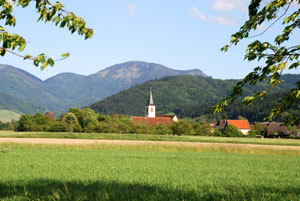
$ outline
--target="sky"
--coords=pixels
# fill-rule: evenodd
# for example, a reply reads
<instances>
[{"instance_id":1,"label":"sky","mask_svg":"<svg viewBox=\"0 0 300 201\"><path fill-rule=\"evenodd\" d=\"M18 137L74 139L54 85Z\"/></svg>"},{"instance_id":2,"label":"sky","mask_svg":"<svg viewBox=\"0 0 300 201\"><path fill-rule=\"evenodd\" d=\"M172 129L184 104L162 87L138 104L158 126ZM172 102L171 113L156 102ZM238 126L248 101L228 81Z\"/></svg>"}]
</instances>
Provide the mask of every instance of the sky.
<instances>
[{"instance_id":1,"label":"sky","mask_svg":"<svg viewBox=\"0 0 300 201\"><path fill-rule=\"evenodd\" d=\"M54 58L58 58L61 53L70 52L70 57L66 60L56 62L55 67L49 67L43 71L33 65L32 61L27 61L10 54L0 58L0 63L15 66L31 73L43 80L63 72L70 72L83 75L90 75L115 64L136 60L161 64L177 70L200 69L206 74L214 78L227 79L238 79L243 77L259 64L243 60L247 45L251 40L245 40L237 46L230 49L226 54L219 49L229 42L231 34L235 33L247 18L247 6L251 0L127 0L61 0L60 2L65 5L66 9L85 19L88 27L94 29L94 35L92 39L84 40L84 38L75 34L71 35L67 29L62 29L50 23L36 22L39 16L36 12L33 4L28 8L24 9L17 7L13 8L17 26L6 28L10 32L22 35L28 42L27 47L21 54L37 55L41 53L45 53ZM263 36L267 40L273 37L272 33L277 27L273 28ZM258 34L268 25L264 25L257 30Z\"/></svg>"}]
</instances>

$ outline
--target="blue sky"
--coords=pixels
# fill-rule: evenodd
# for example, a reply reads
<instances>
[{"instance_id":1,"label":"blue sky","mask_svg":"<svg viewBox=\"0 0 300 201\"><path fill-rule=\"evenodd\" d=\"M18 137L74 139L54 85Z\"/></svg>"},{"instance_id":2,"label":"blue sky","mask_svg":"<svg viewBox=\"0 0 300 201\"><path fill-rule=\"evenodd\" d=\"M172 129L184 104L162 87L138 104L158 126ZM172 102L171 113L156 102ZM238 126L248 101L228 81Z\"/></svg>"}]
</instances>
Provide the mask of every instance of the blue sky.
<instances>
[{"instance_id":1,"label":"blue sky","mask_svg":"<svg viewBox=\"0 0 300 201\"><path fill-rule=\"evenodd\" d=\"M109 66L127 61L136 60L157 63L176 69L182 70L198 68L214 78L241 78L257 65L243 60L246 45L251 40L246 40L226 53L220 51L221 47L225 45L230 39L231 34L237 31L247 17L247 4L251 0L129 0L61 0L67 9L84 18L90 28L93 28L95 33L92 39L86 40L75 34L71 35L68 31L57 27L50 23L36 22L38 16L33 7L24 9L15 8L15 14L17 21L17 27L7 29L23 36L28 40L27 48L21 53L34 55L44 53L55 58L59 57L60 53L70 52L71 56L66 60L57 62L53 68L50 67L41 72L38 68L34 67L31 61L24 61L20 58L8 54L4 57L0 57L0 63L13 65L34 74L43 80L62 72L71 72L84 75L92 74ZM270 35L265 35L266 39Z\"/></svg>"}]
</instances>

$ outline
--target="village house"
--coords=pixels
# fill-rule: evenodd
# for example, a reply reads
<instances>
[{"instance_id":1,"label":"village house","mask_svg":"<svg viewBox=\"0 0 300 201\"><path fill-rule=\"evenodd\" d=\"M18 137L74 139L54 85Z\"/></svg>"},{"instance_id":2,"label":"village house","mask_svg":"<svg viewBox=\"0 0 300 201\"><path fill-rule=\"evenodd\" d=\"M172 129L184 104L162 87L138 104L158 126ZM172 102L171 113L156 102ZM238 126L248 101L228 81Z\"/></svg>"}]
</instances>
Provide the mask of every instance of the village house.
<instances>
[{"instance_id":1,"label":"village house","mask_svg":"<svg viewBox=\"0 0 300 201\"><path fill-rule=\"evenodd\" d=\"M152 125L157 125L160 123L168 126L173 122L178 122L178 119L176 115L157 115L156 117L156 107L153 100L152 92L152 88L150 88L149 100L148 103L145 107L145 117L143 117L131 116L131 119L136 123L140 123Z\"/></svg>"},{"instance_id":2,"label":"village house","mask_svg":"<svg viewBox=\"0 0 300 201\"><path fill-rule=\"evenodd\" d=\"M248 120L230 120L224 119L226 120L220 120L215 126L216 129L220 128L225 129L228 125L232 125L236 127L245 135L247 135L250 130L251 129L250 124Z\"/></svg>"},{"instance_id":3,"label":"village house","mask_svg":"<svg viewBox=\"0 0 300 201\"><path fill-rule=\"evenodd\" d=\"M56 117L55 116L53 112L47 111L44 115L49 117L50 119L55 120Z\"/></svg>"},{"instance_id":4,"label":"village house","mask_svg":"<svg viewBox=\"0 0 300 201\"><path fill-rule=\"evenodd\" d=\"M291 135L291 131L287 128L289 127L283 125L283 123L279 122L264 122L262 123L258 123L258 125L262 128L261 135L265 136L266 137L286 137Z\"/></svg>"}]
</instances>

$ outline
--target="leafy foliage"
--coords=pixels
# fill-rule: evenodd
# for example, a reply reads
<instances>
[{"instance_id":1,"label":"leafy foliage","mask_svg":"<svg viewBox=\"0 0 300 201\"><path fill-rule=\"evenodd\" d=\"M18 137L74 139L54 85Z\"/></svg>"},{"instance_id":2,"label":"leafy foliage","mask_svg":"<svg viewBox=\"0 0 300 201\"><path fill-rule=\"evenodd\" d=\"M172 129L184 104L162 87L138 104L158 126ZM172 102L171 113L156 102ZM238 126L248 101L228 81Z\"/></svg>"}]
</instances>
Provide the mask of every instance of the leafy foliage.
<instances>
[{"instance_id":1,"label":"leafy foliage","mask_svg":"<svg viewBox=\"0 0 300 201\"><path fill-rule=\"evenodd\" d=\"M0 20L3 20L6 26L16 26L16 19L13 15L13 6L19 6L23 8L27 7L31 2L35 2L35 7L40 16L37 21L52 22L57 26L62 28L67 27L72 34L77 31L79 35L84 35L85 39L91 38L93 34L93 30L86 27L86 22L80 17L71 12L67 11L61 3L57 1L57 2L53 4L48 0L0 0ZM13 34L6 31L5 27L0 25L0 41L2 44L0 47L0 55L3 56L8 52L21 57L25 59L32 59L35 66L40 66L41 70L45 69L48 65L53 66L54 64L54 59L48 57L43 53L36 56L28 55L23 56L18 54L13 51L17 49L21 52L24 50L27 44L25 39L21 36L17 34ZM69 56L69 53L61 54L63 60Z\"/></svg>"},{"instance_id":2,"label":"leafy foliage","mask_svg":"<svg viewBox=\"0 0 300 201\"><path fill-rule=\"evenodd\" d=\"M222 136L227 137L240 137L244 136L242 132L241 131L240 132L238 128L232 125L227 125L229 126L226 126L224 130L222 132Z\"/></svg>"},{"instance_id":3,"label":"leafy foliage","mask_svg":"<svg viewBox=\"0 0 300 201\"><path fill-rule=\"evenodd\" d=\"M12 131L16 130L17 126L18 126L18 122L14 120L12 120L8 122L4 122L0 121L0 130Z\"/></svg>"},{"instance_id":4,"label":"leafy foliage","mask_svg":"<svg viewBox=\"0 0 300 201\"><path fill-rule=\"evenodd\" d=\"M214 108L214 112L221 112L228 104L232 104L237 98L243 94L243 90L248 84L255 85L262 81L267 80L269 87L263 90L260 90L246 97L241 101L243 104L250 105L257 99L263 98L268 94L270 90L278 86L281 81L281 76L284 70L291 69L297 69L300 64L298 60L300 53L300 44L293 44L292 46L287 43L292 35L300 25L300 16L299 0L273 0L268 2L265 6L260 6L263 0L252 0L249 6L249 18L240 29L239 31L233 34L229 45L224 46L222 50L226 52L230 46L236 45L245 38L253 38L261 35L266 32L269 28L277 22L282 20L282 28L283 28L282 33L276 36L273 43L256 40L249 44L245 56L245 60L252 61L256 60L258 61L263 60L265 64L262 66L255 67L253 71L248 74L245 78L237 83L229 95L218 103ZM267 120L272 121L279 115L292 107L293 103L300 99L300 81L298 80L293 88L290 89L273 108L269 114ZM251 31L255 30L265 22L269 22L272 24L264 30L261 34L250 36ZM286 120L286 123L292 125L299 123L299 116ZM295 6L291 6L293 2ZM285 15L286 16L283 20L282 19Z\"/></svg>"}]
</instances>

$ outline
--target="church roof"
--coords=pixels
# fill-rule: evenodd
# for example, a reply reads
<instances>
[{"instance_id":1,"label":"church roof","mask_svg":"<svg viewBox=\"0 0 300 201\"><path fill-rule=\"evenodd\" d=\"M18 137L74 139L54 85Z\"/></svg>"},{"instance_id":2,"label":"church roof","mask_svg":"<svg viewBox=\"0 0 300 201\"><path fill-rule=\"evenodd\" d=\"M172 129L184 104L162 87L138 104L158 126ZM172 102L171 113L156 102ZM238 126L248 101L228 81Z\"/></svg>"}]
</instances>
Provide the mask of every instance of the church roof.
<instances>
[{"instance_id":1,"label":"church roof","mask_svg":"<svg viewBox=\"0 0 300 201\"><path fill-rule=\"evenodd\" d=\"M158 125L160 123L167 125L170 125L172 122L172 118L168 117L151 117L153 118L149 117L138 117L132 116L131 119L136 123L141 123L145 124L147 123L151 125Z\"/></svg>"}]
</instances>

